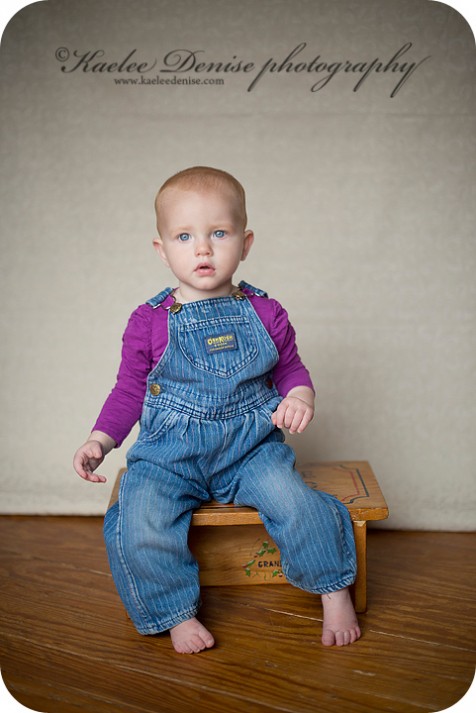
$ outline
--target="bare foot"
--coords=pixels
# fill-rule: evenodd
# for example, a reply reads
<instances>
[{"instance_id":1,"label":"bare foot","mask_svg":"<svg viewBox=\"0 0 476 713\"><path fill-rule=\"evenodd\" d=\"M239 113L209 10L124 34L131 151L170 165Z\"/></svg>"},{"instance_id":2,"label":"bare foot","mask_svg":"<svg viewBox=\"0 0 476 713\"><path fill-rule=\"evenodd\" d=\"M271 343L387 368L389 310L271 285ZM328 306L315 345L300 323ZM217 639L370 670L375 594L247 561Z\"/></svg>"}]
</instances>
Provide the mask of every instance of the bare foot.
<instances>
[{"instance_id":1,"label":"bare foot","mask_svg":"<svg viewBox=\"0 0 476 713\"><path fill-rule=\"evenodd\" d=\"M361 633L348 588L327 594L321 595L324 613L323 624L322 644L326 646L341 646L353 643L361 636Z\"/></svg>"},{"instance_id":2,"label":"bare foot","mask_svg":"<svg viewBox=\"0 0 476 713\"><path fill-rule=\"evenodd\" d=\"M179 653L186 653L188 654L197 653L207 648L212 648L215 642L213 637L203 625L194 617L170 629L170 633L174 649Z\"/></svg>"}]
</instances>

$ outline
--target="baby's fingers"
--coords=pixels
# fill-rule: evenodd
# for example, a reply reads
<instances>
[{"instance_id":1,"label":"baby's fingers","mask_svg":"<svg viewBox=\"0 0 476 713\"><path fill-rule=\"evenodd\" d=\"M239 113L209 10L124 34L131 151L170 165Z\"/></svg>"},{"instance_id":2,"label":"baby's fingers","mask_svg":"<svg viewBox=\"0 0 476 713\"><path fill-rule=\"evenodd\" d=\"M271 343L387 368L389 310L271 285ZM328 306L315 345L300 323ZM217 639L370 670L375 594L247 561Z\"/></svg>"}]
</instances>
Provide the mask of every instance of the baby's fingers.
<instances>
[{"instance_id":1,"label":"baby's fingers","mask_svg":"<svg viewBox=\"0 0 476 713\"><path fill-rule=\"evenodd\" d=\"M277 409L272 415L272 423L279 428L287 428L291 434L303 432L313 418L313 410L306 405L301 405L301 403L292 402L285 399L280 404Z\"/></svg>"},{"instance_id":2,"label":"baby's fingers","mask_svg":"<svg viewBox=\"0 0 476 713\"><path fill-rule=\"evenodd\" d=\"M290 433L302 433L306 428L309 424L313 417L312 412L307 412L307 410L304 414L300 413L296 413L290 428Z\"/></svg>"},{"instance_id":3,"label":"baby's fingers","mask_svg":"<svg viewBox=\"0 0 476 713\"><path fill-rule=\"evenodd\" d=\"M73 460L73 466L77 474L82 478L91 482L106 482L107 479L103 476L93 472L100 464L104 458L101 445L97 442L88 442L79 449L76 453Z\"/></svg>"},{"instance_id":4,"label":"baby's fingers","mask_svg":"<svg viewBox=\"0 0 476 713\"><path fill-rule=\"evenodd\" d=\"M74 466L76 471L80 477L90 482L100 482L102 483L107 482L107 478L97 473L94 473L93 470L89 464L87 464L83 467L78 465L78 468L76 465Z\"/></svg>"},{"instance_id":5,"label":"baby's fingers","mask_svg":"<svg viewBox=\"0 0 476 713\"><path fill-rule=\"evenodd\" d=\"M91 473L87 473L85 479L91 482L99 482L103 483L107 482L107 478L106 477L96 473L90 472Z\"/></svg>"},{"instance_id":6,"label":"baby's fingers","mask_svg":"<svg viewBox=\"0 0 476 713\"><path fill-rule=\"evenodd\" d=\"M295 417L296 412L294 408L284 400L280 404L277 409L274 413L272 419L274 424L279 428L285 428L289 429L292 427Z\"/></svg>"},{"instance_id":7,"label":"baby's fingers","mask_svg":"<svg viewBox=\"0 0 476 713\"><path fill-rule=\"evenodd\" d=\"M284 424L285 416L286 412L286 408L282 401L276 410L272 415L271 418L274 425L278 428L283 428Z\"/></svg>"}]
</instances>

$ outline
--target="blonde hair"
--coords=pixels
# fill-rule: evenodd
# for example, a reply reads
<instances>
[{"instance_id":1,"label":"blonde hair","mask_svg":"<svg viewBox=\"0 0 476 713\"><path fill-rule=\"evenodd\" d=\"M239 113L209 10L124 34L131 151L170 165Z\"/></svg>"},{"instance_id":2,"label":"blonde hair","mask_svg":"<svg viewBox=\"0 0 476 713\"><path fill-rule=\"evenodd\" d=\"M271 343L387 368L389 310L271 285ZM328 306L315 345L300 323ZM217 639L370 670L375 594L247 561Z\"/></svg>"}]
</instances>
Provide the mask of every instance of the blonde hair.
<instances>
[{"instance_id":1,"label":"blonde hair","mask_svg":"<svg viewBox=\"0 0 476 713\"><path fill-rule=\"evenodd\" d=\"M234 195L236 200L237 217L243 224L244 229L247 223L246 204L245 192L240 182L230 174L225 171L211 167L201 166L195 166L183 170L173 175L168 179L164 183L160 188L155 199L155 208L157 216L157 223L159 223L161 198L164 192L168 189L175 188L186 191L199 191L216 190L225 186L229 188Z\"/></svg>"}]
</instances>

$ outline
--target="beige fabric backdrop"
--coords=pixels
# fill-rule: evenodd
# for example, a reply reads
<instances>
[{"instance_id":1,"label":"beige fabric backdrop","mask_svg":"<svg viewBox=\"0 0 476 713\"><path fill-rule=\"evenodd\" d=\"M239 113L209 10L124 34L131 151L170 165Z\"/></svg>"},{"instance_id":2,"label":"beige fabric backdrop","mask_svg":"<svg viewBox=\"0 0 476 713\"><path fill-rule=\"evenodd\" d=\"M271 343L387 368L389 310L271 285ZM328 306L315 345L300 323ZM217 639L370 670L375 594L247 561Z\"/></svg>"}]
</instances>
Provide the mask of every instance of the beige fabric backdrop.
<instances>
[{"instance_id":1,"label":"beige fabric backdrop","mask_svg":"<svg viewBox=\"0 0 476 713\"><path fill-rule=\"evenodd\" d=\"M473 33L463 17L447 5L427 0L201 0L49 0L26 7L7 26L1 45L2 199L1 511L5 513L104 513L114 476L134 436L107 458L102 471L111 478L107 487L84 483L71 470L72 453L87 435L113 383L119 360L121 336L130 311L172 281L150 246L155 231L152 204L157 186L172 173L194 163L216 165L234 173L245 184L256 245L237 276L264 288L286 306L298 333L301 354L312 372L318 391L318 416L303 436L290 438L300 460L367 459L376 470L392 513L384 528L468 529L474 527L475 317L474 159L475 53Z\"/></svg>"}]
</instances>

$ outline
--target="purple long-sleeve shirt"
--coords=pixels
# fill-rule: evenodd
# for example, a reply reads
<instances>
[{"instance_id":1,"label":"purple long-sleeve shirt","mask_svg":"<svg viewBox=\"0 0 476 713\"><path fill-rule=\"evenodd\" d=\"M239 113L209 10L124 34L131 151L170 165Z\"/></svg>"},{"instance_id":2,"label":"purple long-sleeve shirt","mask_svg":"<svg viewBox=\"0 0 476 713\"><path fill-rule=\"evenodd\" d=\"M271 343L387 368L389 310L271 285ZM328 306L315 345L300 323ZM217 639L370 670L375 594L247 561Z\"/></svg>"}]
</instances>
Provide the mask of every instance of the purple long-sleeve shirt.
<instances>
[{"instance_id":1,"label":"purple long-sleeve shirt","mask_svg":"<svg viewBox=\"0 0 476 713\"><path fill-rule=\"evenodd\" d=\"M123 336L122 357L116 382L103 407L93 430L98 430L107 434L120 446L140 417L146 390L148 375L157 364L164 352L168 342L168 309L154 309L148 304L143 304L132 313ZM273 371L272 377L280 395L284 397L293 387L302 386L314 388L308 371L299 357L295 339L295 332L289 321L286 310L276 300L256 295L245 288L246 295L273 341L279 354L279 360Z\"/></svg>"}]
</instances>

